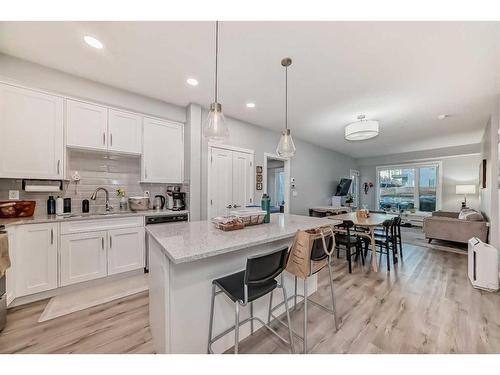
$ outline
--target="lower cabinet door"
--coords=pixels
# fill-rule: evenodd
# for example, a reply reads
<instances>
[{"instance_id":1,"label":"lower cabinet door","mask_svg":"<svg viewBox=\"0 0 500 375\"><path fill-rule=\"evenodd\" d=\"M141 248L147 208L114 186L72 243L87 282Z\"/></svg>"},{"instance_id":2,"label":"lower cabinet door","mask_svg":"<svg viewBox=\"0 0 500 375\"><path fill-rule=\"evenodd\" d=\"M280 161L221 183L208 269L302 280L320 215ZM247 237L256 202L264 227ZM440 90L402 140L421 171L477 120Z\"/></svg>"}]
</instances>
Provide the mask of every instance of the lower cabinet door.
<instances>
[{"instance_id":1,"label":"lower cabinet door","mask_svg":"<svg viewBox=\"0 0 500 375\"><path fill-rule=\"evenodd\" d=\"M61 236L60 259L60 280L61 286L65 286L80 282L91 280L107 276L107 231L100 232L80 233Z\"/></svg>"},{"instance_id":2,"label":"lower cabinet door","mask_svg":"<svg viewBox=\"0 0 500 375\"><path fill-rule=\"evenodd\" d=\"M13 270L15 290L15 296L19 297L49 290L57 287L57 258L58 224L31 224L19 226L14 235L15 251L13 262Z\"/></svg>"},{"instance_id":3,"label":"lower cabinet door","mask_svg":"<svg viewBox=\"0 0 500 375\"><path fill-rule=\"evenodd\" d=\"M136 228L129 228L112 230L108 231L108 274L110 275L133 270L143 268L145 265L145 236L144 227L138 227Z\"/></svg>"}]
</instances>

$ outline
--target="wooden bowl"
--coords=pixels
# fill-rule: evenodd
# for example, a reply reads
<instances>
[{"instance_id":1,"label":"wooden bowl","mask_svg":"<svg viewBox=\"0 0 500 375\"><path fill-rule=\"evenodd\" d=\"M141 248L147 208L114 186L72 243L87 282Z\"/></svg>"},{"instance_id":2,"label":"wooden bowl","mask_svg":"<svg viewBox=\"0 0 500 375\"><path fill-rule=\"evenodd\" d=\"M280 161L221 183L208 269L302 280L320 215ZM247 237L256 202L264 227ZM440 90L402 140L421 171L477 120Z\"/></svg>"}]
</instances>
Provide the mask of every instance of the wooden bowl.
<instances>
[{"instance_id":1,"label":"wooden bowl","mask_svg":"<svg viewBox=\"0 0 500 375\"><path fill-rule=\"evenodd\" d=\"M18 201L0 201L0 218L7 218L28 217L33 216L36 204L36 201L26 200L20 200Z\"/></svg>"}]
</instances>

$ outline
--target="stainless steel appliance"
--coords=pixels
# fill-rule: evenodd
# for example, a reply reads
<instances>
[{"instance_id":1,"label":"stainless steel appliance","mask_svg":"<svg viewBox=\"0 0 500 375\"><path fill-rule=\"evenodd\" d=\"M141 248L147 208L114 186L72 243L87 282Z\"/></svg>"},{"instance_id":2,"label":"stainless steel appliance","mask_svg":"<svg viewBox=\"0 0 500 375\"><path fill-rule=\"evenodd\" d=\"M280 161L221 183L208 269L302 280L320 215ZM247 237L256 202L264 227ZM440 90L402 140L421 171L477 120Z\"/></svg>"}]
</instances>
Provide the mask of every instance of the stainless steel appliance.
<instances>
[{"instance_id":1,"label":"stainless steel appliance","mask_svg":"<svg viewBox=\"0 0 500 375\"><path fill-rule=\"evenodd\" d=\"M1 276L0 277L0 331L2 331L6 324L7 305L6 296L6 279L5 275ZM0 233L5 233L5 227L2 225L0 225Z\"/></svg>"},{"instance_id":2,"label":"stainless steel appliance","mask_svg":"<svg viewBox=\"0 0 500 375\"><path fill-rule=\"evenodd\" d=\"M178 214L174 215L170 214L171 215L162 215L146 216L145 221L146 225L162 224L167 223L183 222L188 221L188 214ZM146 251L145 268L145 272L149 272L149 269L148 236L146 236Z\"/></svg>"},{"instance_id":3,"label":"stainless steel appliance","mask_svg":"<svg viewBox=\"0 0 500 375\"><path fill-rule=\"evenodd\" d=\"M173 205L172 210L176 211L180 211L185 209L185 193L181 192L173 192Z\"/></svg>"}]
</instances>

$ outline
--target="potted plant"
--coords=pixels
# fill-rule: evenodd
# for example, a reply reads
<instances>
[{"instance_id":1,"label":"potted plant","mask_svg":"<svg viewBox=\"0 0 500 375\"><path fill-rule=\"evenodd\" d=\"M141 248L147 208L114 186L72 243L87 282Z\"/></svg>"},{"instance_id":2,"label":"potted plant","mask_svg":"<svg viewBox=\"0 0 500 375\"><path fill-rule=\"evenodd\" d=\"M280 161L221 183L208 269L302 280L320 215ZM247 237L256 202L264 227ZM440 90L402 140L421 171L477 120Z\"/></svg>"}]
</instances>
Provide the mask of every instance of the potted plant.
<instances>
[{"instance_id":1,"label":"potted plant","mask_svg":"<svg viewBox=\"0 0 500 375\"><path fill-rule=\"evenodd\" d=\"M348 193L346 196L345 205L348 207L350 207L353 202L353 197L351 193Z\"/></svg>"},{"instance_id":2,"label":"potted plant","mask_svg":"<svg viewBox=\"0 0 500 375\"><path fill-rule=\"evenodd\" d=\"M120 188L116 190L117 197L121 199L120 200L119 204L120 210L127 210L127 204L126 193L124 189L122 188Z\"/></svg>"}]
</instances>

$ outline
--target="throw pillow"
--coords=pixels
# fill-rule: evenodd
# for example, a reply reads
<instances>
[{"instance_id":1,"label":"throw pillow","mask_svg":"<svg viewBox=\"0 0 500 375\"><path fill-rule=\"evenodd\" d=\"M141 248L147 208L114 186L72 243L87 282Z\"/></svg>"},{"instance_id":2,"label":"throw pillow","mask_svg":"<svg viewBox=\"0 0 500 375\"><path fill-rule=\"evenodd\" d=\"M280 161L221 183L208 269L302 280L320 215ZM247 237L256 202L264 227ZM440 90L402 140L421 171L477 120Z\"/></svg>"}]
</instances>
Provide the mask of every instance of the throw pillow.
<instances>
[{"instance_id":1,"label":"throw pillow","mask_svg":"<svg viewBox=\"0 0 500 375\"><path fill-rule=\"evenodd\" d=\"M484 221L484 218L482 214L472 209L462 209L459 214L459 220L476 221Z\"/></svg>"}]
</instances>

